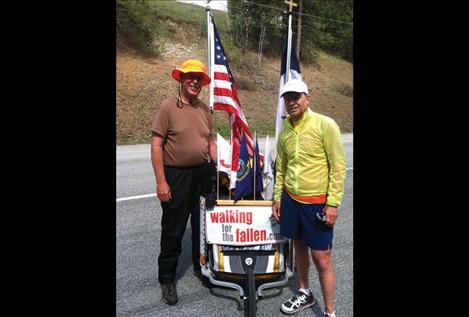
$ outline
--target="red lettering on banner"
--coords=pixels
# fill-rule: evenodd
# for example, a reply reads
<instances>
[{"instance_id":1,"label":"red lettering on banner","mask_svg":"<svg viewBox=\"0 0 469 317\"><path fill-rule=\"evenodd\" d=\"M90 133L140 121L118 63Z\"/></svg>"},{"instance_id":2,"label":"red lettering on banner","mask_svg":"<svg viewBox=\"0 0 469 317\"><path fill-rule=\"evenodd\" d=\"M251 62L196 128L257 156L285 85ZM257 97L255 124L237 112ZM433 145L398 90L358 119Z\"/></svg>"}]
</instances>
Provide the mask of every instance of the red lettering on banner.
<instances>
[{"instance_id":1,"label":"red lettering on banner","mask_svg":"<svg viewBox=\"0 0 469 317\"><path fill-rule=\"evenodd\" d=\"M266 241L267 239L267 234L266 230L254 230L253 228L249 228L245 230L236 229L236 241L239 242L249 242Z\"/></svg>"},{"instance_id":2,"label":"red lettering on banner","mask_svg":"<svg viewBox=\"0 0 469 317\"><path fill-rule=\"evenodd\" d=\"M253 221L252 218L252 212L239 212L237 209L234 213L232 210L227 210L224 212L214 212L210 213L210 215L212 223L245 223L249 225L251 225Z\"/></svg>"},{"instance_id":3,"label":"red lettering on banner","mask_svg":"<svg viewBox=\"0 0 469 317\"><path fill-rule=\"evenodd\" d=\"M218 213L212 213L210 214L212 223L218 223Z\"/></svg>"}]
</instances>

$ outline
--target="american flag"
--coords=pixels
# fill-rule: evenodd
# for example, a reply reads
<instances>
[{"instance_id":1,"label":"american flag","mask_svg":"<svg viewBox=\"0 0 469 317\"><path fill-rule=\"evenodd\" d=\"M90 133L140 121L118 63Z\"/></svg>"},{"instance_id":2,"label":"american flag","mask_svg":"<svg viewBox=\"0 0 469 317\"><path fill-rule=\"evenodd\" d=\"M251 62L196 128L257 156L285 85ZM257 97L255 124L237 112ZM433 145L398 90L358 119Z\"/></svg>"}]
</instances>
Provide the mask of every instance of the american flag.
<instances>
[{"instance_id":1,"label":"american flag","mask_svg":"<svg viewBox=\"0 0 469 317\"><path fill-rule=\"evenodd\" d=\"M213 56L211 66L213 89L213 109L220 110L228 112L231 129L232 159L231 170L231 183L230 188L235 188L241 138L244 133L249 153L252 157L253 149L253 139L248 127L247 122L237 95L237 87L233 76L228 64L228 62L220 37L216 29L213 19L211 19L213 28L211 48L212 47Z\"/></svg>"}]
</instances>

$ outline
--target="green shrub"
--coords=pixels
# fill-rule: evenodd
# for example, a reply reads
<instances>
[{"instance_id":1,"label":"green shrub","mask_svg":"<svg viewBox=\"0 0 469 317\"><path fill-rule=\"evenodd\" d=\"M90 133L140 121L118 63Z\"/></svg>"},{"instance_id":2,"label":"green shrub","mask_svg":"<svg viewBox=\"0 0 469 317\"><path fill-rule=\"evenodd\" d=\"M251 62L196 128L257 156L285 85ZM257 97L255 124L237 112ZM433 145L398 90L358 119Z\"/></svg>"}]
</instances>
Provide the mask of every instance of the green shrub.
<instances>
[{"instance_id":1,"label":"green shrub","mask_svg":"<svg viewBox=\"0 0 469 317\"><path fill-rule=\"evenodd\" d=\"M159 48L157 43L155 40L155 34L158 27L158 23L153 17L152 12L146 0L133 1L129 0L117 0L116 5L116 37L117 45L122 48L130 48L144 55L159 55Z\"/></svg>"},{"instance_id":2,"label":"green shrub","mask_svg":"<svg viewBox=\"0 0 469 317\"><path fill-rule=\"evenodd\" d=\"M311 43L309 42L304 42L301 47L300 58L300 63L311 64L315 66L319 69L320 67L318 60L319 58L319 51L317 47Z\"/></svg>"},{"instance_id":3,"label":"green shrub","mask_svg":"<svg viewBox=\"0 0 469 317\"><path fill-rule=\"evenodd\" d=\"M255 81L250 77L243 75L238 75L235 79L238 89L239 90L254 91L257 89L257 85Z\"/></svg>"},{"instance_id":4,"label":"green shrub","mask_svg":"<svg viewBox=\"0 0 469 317\"><path fill-rule=\"evenodd\" d=\"M353 88L352 86L348 84L343 83L338 85L335 88L336 91L345 96L349 97L353 97Z\"/></svg>"}]
</instances>

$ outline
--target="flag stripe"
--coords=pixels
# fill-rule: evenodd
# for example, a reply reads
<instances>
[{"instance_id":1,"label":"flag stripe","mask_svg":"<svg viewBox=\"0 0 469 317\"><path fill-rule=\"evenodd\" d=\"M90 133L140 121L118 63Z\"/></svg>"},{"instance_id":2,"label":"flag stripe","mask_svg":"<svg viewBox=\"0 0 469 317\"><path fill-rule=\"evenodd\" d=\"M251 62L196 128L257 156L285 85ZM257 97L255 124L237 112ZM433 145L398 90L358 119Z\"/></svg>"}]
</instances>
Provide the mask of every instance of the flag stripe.
<instances>
[{"instance_id":1,"label":"flag stripe","mask_svg":"<svg viewBox=\"0 0 469 317\"><path fill-rule=\"evenodd\" d=\"M228 69L226 65L220 64L215 63L213 66L214 73L215 72L225 73L227 74L229 73Z\"/></svg>"},{"instance_id":2,"label":"flag stripe","mask_svg":"<svg viewBox=\"0 0 469 317\"><path fill-rule=\"evenodd\" d=\"M221 80L214 80L215 84L214 82L214 87L217 87L231 90L232 89L231 87L231 83L229 81Z\"/></svg>"},{"instance_id":3,"label":"flag stripe","mask_svg":"<svg viewBox=\"0 0 469 317\"><path fill-rule=\"evenodd\" d=\"M235 114L236 112L236 110L232 105L224 103L220 103L214 102L213 105L215 110L219 110L224 111L226 112Z\"/></svg>"},{"instance_id":4,"label":"flag stripe","mask_svg":"<svg viewBox=\"0 0 469 317\"><path fill-rule=\"evenodd\" d=\"M291 52L290 61L290 70L295 70L296 72L301 73L298 60L296 54L296 50L294 46L293 39L292 40ZM287 55L288 45L287 41L286 41L282 51L281 72L281 76L286 74L286 69Z\"/></svg>"},{"instance_id":5,"label":"flag stripe","mask_svg":"<svg viewBox=\"0 0 469 317\"><path fill-rule=\"evenodd\" d=\"M215 72L214 73L214 79L217 80L223 80L229 82L230 82L228 73L225 72L225 73L217 71Z\"/></svg>"},{"instance_id":6,"label":"flag stripe","mask_svg":"<svg viewBox=\"0 0 469 317\"><path fill-rule=\"evenodd\" d=\"M226 97L233 98L232 90L224 88L216 87L214 89L214 95L218 96L222 96Z\"/></svg>"},{"instance_id":7,"label":"flag stripe","mask_svg":"<svg viewBox=\"0 0 469 317\"><path fill-rule=\"evenodd\" d=\"M217 110L224 110L230 113L238 114L237 113L237 108L235 103L233 99L228 97L219 96L215 96L214 94L214 108ZM227 109L218 109L218 105L219 106L222 108L229 108Z\"/></svg>"}]
</instances>

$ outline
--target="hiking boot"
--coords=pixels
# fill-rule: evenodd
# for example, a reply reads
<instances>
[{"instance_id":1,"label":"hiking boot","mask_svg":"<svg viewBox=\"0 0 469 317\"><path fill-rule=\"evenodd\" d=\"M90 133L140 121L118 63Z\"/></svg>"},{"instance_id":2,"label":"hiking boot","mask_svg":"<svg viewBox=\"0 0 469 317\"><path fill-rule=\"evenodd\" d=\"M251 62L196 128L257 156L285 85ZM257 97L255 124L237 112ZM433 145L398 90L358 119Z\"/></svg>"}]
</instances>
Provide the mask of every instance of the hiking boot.
<instances>
[{"instance_id":1,"label":"hiking boot","mask_svg":"<svg viewBox=\"0 0 469 317\"><path fill-rule=\"evenodd\" d=\"M161 284L162 297L162 301L169 305L175 305L178 301L177 293L176 288L174 282L171 283Z\"/></svg>"},{"instance_id":2,"label":"hiking boot","mask_svg":"<svg viewBox=\"0 0 469 317\"><path fill-rule=\"evenodd\" d=\"M296 295L295 295L290 299L284 302L281 307L281 311L286 314L293 314L298 312L306 308L314 305L315 303L314 297L311 291L309 295L307 295L300 291L298 291Z\"/></svg>"},{"instance_id":3,"label":"hiking boot","mask_svg":"<svg viewBox=\"0 0 469 317\"><path fill-rule=\"evenodd\" d=\"M333 312L329 314L330 313L324 312L324 313L323 317L337 317L337 315L335 311L333 311Z\"/></svg>"},{"instance_id":4,"label":"hiking boot","mask_svg":"<svg viewBox=\"0 0 469 317\"><path fill-rule=\"evenodd\" d=\"M206 276L203 275L200 270L194 270L193 273L193 275L197 277L200 281L203 287L208 288L212 288L213 286L213 285Z\"/></svg>"}]
</instances>

